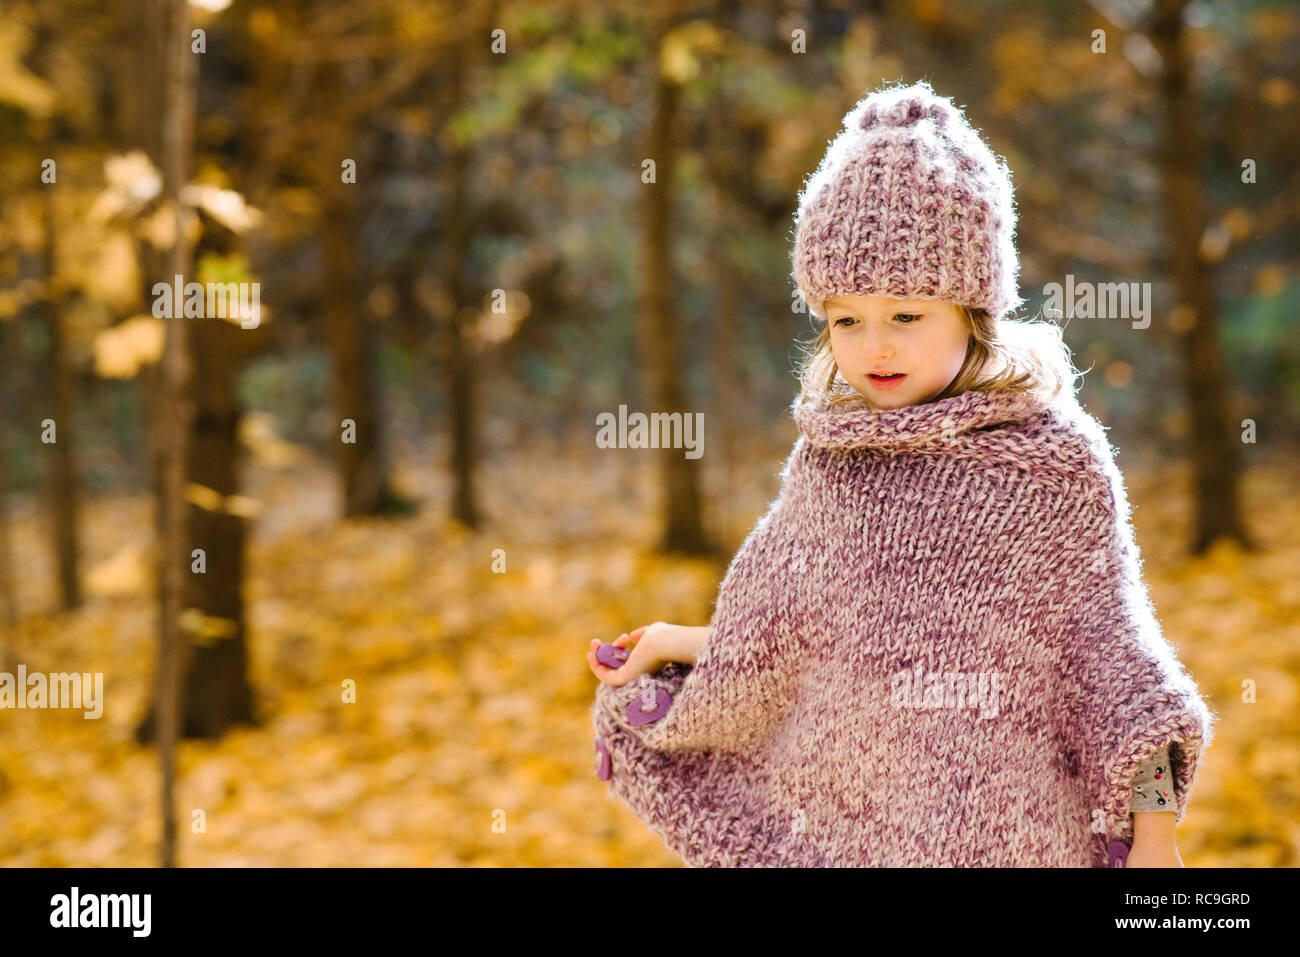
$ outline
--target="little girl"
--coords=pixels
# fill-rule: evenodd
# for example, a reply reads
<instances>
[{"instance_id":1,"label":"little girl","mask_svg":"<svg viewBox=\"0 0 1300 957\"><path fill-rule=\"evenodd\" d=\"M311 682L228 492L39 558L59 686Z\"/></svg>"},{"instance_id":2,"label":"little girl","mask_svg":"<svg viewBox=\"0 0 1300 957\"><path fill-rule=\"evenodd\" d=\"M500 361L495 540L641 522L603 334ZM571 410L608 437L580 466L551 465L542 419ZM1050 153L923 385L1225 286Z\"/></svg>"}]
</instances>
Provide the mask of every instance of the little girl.
<instances>
[{"instance_id":1,"label":"little girl","mask_svg":"<svg viewBox=\"0 0 1300 957\"><path fill-rule=\"evenodd\" d=\"M792 410L800 435L783 469L781 492L730 562L709 627L648 625L587 653L600 683L592 710L598 776L692 866L1182 866L1173 840L1215 720L1162 634L1143 582L1124 487L1102 428L1074 399L1076 373L1056 326L1002 318L1019 304L1010 175L951 102L922 84L873 92L857 104L801 194L793 260L799 295L825 327L812 346Z\"/></svg>"}]
</instances>

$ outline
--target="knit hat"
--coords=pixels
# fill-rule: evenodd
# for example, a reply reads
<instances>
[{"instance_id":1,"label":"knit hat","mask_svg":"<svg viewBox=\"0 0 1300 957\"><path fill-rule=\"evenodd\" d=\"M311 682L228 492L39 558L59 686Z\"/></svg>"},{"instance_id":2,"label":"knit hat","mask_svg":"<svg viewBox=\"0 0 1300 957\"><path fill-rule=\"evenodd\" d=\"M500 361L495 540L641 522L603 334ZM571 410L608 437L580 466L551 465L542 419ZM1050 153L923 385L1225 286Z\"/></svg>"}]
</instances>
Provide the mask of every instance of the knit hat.
<instances>
[{"instance_id":1,"label":"knit hat","mask_svg":"<svg viewBox=\"0 0 1300 957\"><path fill-rule=\"evenodd\" d=\"M813 314L824 318L824 300L839 294L888 295L904 298L944 300L987 310L995 321L1022 303L1017 294L1018 259L1013 240L1015 215L1009 171L968 124L960 110L923 81L911 86L877 90L862 98L844 117L842 129L800 194L792 271L800 293Z\"/></svg>"}]
</instances>

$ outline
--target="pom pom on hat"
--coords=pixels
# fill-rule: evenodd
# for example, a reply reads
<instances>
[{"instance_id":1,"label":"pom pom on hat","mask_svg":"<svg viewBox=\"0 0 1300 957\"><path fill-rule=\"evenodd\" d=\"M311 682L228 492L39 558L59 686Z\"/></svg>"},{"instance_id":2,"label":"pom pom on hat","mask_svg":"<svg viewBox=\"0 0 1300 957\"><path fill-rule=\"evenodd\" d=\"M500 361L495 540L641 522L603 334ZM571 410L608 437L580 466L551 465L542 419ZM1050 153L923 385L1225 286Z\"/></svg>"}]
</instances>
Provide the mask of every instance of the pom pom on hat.
<instances>
[{"instance_id":1,"label":"pom pom on hat","mask_svg":"<svg viewBox=\"0 0 1300 957\"><path fill-rule=\"evenodd\" d=\"M925 120L933 120L939 129L945 129L950 125L959 125L963 120L950 99L939 96L922 83L912 86L879 92L865 97L844 117L844 127L853 130L869 130L876 125L892 127L913 126Z\"/></svg>"}]
</instances>

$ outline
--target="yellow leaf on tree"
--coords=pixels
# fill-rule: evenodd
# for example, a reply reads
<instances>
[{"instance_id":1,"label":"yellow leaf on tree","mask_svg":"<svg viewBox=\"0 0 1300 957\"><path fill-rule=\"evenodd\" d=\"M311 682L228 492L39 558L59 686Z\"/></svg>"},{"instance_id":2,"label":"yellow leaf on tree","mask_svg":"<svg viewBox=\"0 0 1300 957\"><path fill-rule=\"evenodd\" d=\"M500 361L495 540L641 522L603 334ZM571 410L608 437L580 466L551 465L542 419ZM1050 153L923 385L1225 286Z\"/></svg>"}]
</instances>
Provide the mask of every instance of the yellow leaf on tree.
<instances>
[{"instance_id":1,"label":"yellow leaf on tree","mask_svg":"<svg viewBox=\"0 0 1300 957\"><path fill-rule=\"evenodd\" d=\"M98 333L95 338L95 373L103 378L118 378L125 379L134 377L142 365L158 361L162 354L165 335L165 329L161 320L146 314L139 314L114 327Z\"/></svg>"},{"instance_id":2,"label":"yellow leaf on tree","mask_svg":"<svg viewBox=\"0 0 1300 957\"><path fill-rule=\"evenodd\" d=\"M182 493L184 500L207 511L224 511L225 495L209 487L193 482L187 482Z\"/></svg>"}]
</instances>

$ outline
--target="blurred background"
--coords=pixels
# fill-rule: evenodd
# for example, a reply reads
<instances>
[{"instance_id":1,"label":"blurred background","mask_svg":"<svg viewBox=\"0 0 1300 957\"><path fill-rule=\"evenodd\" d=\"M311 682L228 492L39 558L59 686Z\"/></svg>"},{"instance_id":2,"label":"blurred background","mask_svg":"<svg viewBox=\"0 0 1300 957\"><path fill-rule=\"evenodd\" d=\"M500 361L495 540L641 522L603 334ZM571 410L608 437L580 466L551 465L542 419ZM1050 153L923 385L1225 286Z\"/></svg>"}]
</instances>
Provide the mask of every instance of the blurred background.
<instances>
[{"instance_id":1,"label":"blurred background","mask_svg":"<svg viewBox=\"0 0 1300 957\"><path fill-rule=\"evenodd\" d=\"M815 334L789 273L797 194L858 97L886 82L926 80L957 103L1013 172L1025 318L1042 312L1051 283L1149 283L1150 324L1069 314L1059 319L1085 378L1080 401L1107 426L1128 484L1146 577L1165 632L1221 719L1177 839L1187 866L1285 867L1300 863L1300 508L1295 497L1300 414L1297 259L1300 255L1300 19L1294 5L1260 1L679 3L675 0L527 3L4 0L0 12L0 671L103 673L102 717L68 709L0 709L0 864L48 866L679 866L679 861L594 777L587 644L657 620L705 625L728 560L779 488L779 470L798 433L788 415L802 343ZM596 417L619 409L704 413L704 454L597 446ZM258 291L252 307L188 314L155 287L174 278Z\"/></svg>"}]
</instances>

